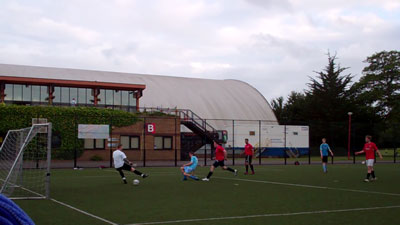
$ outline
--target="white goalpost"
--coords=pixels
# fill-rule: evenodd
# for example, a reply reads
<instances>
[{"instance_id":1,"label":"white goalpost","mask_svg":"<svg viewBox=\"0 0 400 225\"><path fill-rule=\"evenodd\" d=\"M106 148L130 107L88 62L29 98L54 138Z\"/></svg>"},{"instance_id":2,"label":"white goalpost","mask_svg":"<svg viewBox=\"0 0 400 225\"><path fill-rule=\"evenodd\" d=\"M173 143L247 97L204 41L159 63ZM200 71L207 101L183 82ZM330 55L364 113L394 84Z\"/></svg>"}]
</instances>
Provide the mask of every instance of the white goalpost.
<instances>
[{"instance_id":1,"label":"white goalpost","mask_svg":"<svg viewBox=\"0 0 400 225\"><path fill-rule=\"evenodd\" d=\"M43 124L34 124L30 127L16 130L9 130L0 148L0 193L11 199L42 199L50 197L50 171L51 151L52 123L45 123Z\"/></svg>"}]
</instances>

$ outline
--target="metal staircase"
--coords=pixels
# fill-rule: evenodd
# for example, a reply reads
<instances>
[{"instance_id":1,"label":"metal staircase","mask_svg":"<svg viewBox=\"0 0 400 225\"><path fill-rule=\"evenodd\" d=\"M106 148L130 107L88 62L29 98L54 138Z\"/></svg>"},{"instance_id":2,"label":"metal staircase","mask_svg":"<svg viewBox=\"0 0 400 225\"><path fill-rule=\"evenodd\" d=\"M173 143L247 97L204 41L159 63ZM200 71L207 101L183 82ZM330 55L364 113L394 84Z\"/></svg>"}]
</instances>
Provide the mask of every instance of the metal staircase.
<instances>
[{"instance_id":1,"label":"metal staircase","mask_svg":"<svg viewBox=\"0 0 400 225\"><path fill-rule=\"evenodd\" d=\"M199 116L191 110L187 109L173 109L151 108L146 108L142 111L147 112L160 112L169 115L179 116L181 122L179 122L193 132L192 134L184 133L184 131L181 135L181 158L186 160L187 156L187 152L192 151L196 151L200 148L206 144L210 144L214 141L221 142L222 140L222 131L218 131L212 126L204 119Z\"/></svg>"}]
</instances>

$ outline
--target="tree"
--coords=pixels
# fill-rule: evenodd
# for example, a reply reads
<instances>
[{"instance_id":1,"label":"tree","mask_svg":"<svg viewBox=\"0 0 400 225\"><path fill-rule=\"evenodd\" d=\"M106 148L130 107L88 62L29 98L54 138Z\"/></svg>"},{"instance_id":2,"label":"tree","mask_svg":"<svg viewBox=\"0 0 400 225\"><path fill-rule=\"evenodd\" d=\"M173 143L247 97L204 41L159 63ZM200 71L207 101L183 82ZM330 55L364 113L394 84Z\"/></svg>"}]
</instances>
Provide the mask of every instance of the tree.
<instances>
[{"instance_id":1,"label":"tree","mask_svg":"<svg viewBox=\"0 0 400 225\"><path fill-rule=\"evenodd\" d=\"M303 123L308 121L308 116L307 112L308 110L308 106L306 96L304 93L292 91L288 97L282 113L282 119L285 123L286 124L294 124Z\"/></svg>"},{"instance_id":2,"label":"tree","mask_svg":"<svg viewBox=\"0 0 400 225\"><path fill-rule=\"evenodd\" d=\"M364 62L370 64L363 69L363 75L357 83L352 86L358 100L364 104L374 107L383 119L398 120L399 114L395 113L400 111L400 51L381 51L383 52L376 53L366 59Z\"/></svg>"},{"instance_id":3,"label":"tree","mask_svg":"<svg viewBox=\"0 0 400 225\"><path fill-rule=\"evenodd\" d=\"M282 117L282 113L284 109L284 98L281 96L277 98L272 100L271 102L271 106L274 113L278 121L281 121Z\"/></svg>"},{"instance_id":4,"label":"tree","mask_svg":"<svg viewBox=\"0 0 400 225\"><path fill-rule=\"evenodd\" d=\"M317 78L310 77L311 82L307 84L310 89L306 91L306 93L310 108L309 111L311 119L330 122L333 121L342 121L346 119L347 112L350 110L350 93L349 88L352 78L351 74L342 75L344 71L348 69L348 67L342 67L336 63L337 58L336 55L332 56L328 53L328 64L323 71L315 72L317 74Z\"/></svg>"}]
</instances>

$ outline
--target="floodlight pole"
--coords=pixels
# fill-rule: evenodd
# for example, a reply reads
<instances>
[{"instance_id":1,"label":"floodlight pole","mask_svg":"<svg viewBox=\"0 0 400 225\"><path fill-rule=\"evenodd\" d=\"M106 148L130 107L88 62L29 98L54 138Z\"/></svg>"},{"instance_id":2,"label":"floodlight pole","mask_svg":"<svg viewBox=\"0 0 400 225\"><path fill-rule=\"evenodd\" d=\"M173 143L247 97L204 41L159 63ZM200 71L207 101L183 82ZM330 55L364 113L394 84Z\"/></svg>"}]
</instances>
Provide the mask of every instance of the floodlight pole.
<instances>
[{"instance_id":1,"label":"floodlight pole","mask_svg":"<svg viewBox=\"0 0 400 225\"><path fill-rule=\"evenodd\" d=\"M353 113L352 112L348 112L349 121L348 124L348 160L350 160L350 156L351 140L351 117Z\"/></svg>"}]
</instances>

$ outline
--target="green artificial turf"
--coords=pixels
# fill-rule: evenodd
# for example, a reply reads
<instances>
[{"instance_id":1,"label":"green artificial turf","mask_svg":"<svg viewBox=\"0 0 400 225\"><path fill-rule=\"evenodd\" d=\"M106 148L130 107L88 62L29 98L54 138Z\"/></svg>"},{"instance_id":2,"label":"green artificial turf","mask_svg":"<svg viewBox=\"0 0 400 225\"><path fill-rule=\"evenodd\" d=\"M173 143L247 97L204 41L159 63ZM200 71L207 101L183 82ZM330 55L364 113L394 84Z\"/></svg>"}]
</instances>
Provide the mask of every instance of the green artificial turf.
<instances>
[{"instance_id":1,"label":"green artificial turf","mask_svg":"<svg viewBox=\"0 0 400 225\"><path fill-rule=\"evenodd\" d=\"M243 175L244 167L236 167L240 172L236 178L232 173L218 168L209 182L188 180L184 182L178 168L138 168L151 176L144 180L133 174L128 175L129 185L124 185L116 171L111 169L53 170L51 180L51 197L74 207L118 224L138 224L148 222L156 222L198 219L206 219L199 221L184 221L176 224L275 224L279 225L300 224L356 224L397 224L400 210L400 164L376 164L377 182L363 183L366 172L366 165L328 165L328 173L323 175L321 166L317 165L256 166L256 175ZM108 224L49 200L17 200L16 203L22 207L38 225L44 224ZM392 208L368 210L347 211L353 209L398 206L399 208ZM197 168L197 174L202 177L208 173L208 167ZM142 182L137 186L132 185L132 179L138 179ZM315 212L311 214L292 215L299 212ZM318 211L343 210L343 212L318 212ZM249 218L239 218L252 215L265 215ZM240 217L236 218L216 219L225 217Z\"/></svg>"}]
</instances>

